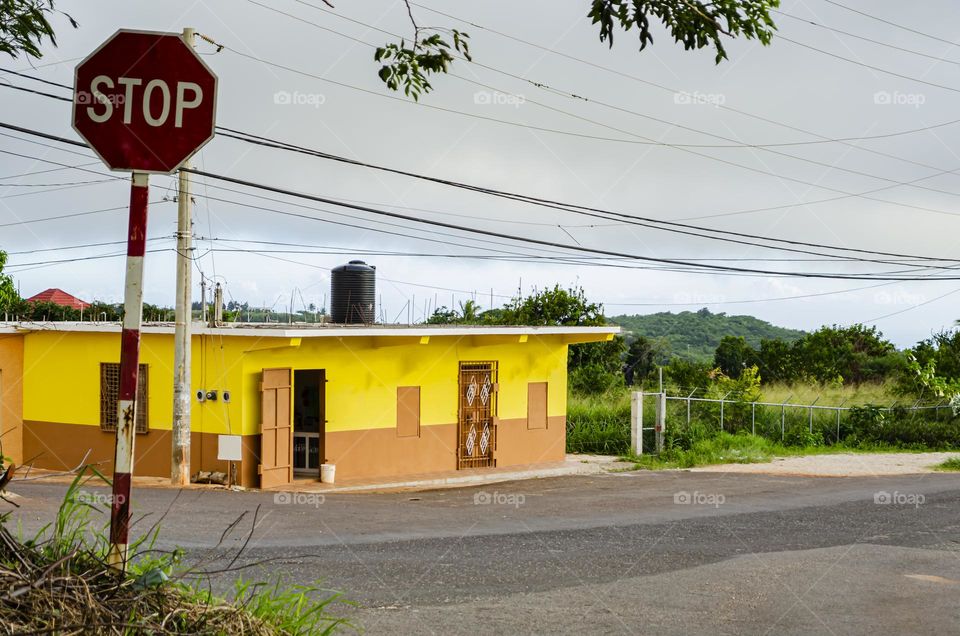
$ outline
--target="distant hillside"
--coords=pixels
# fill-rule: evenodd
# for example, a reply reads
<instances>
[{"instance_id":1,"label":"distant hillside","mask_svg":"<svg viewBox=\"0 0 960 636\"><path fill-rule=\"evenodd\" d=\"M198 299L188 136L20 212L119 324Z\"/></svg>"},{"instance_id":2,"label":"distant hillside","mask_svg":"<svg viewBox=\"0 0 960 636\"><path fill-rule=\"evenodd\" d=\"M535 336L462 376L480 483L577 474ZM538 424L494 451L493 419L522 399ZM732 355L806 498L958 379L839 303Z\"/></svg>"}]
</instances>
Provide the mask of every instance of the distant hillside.
<instances>
[{"instance_id":1,"label":"distant hillside","mask_svg":"<svg viewBox=\"0 0 960 636\"><path fill-rule=\"evenodd\" d=\"M728 335L744 337L751 346L759 347L761 339L780 339L793 342L801 337L804 332L775 326L765 321L746 315L731 316L724 313L712 313L705 308L695 312L686 311L678 313L666 312L644 315L622 315L607 318L612 322L623 327L624 331L654 339L664 338L670 345L670 352L681 358L704 361L713 359L714 352L722 337Z\"/></svg>"}]
</instances>

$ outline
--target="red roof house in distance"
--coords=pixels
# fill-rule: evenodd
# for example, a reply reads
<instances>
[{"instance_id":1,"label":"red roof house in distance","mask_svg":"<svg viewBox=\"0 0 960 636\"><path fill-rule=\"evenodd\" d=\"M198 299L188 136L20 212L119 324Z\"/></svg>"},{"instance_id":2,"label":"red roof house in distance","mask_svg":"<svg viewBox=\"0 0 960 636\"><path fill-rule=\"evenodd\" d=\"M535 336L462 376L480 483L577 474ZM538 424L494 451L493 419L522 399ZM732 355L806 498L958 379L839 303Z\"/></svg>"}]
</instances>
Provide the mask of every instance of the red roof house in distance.
<instances>
[{"instance_id":1,"label":"red roof house in distance","mask_svg":"<svg viewBox=\"0 0 960 636\"><path fill-rule=\"evenodd\" d=\"M27 299L27 302L51 302L63 306L79 310L89 308L89 303L85 302L66 292L57 288L51 288L37 294L32 297Z\"/></svg>"}]
</instances>

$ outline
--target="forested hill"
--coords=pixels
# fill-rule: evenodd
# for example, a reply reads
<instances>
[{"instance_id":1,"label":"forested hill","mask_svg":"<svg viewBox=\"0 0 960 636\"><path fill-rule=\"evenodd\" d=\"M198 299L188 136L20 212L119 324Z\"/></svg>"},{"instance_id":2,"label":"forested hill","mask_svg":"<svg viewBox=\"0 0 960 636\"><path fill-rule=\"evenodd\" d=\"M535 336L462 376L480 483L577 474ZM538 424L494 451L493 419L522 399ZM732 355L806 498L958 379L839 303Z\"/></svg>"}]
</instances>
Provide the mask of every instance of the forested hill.
<instances>
[{"instance_id":1,"label":"forested hill","mask_svg":"<svg viewBox=\"0 0 960 636\"><path fill-rule=\"evenodd\" d=\"M713 359L714 352L723 336L743 336L753 348L759 347L761 339L779 339L791 342L798 339L803 335L802 331L779 327L751 316L712 313L705 308L695 312L687 311L678 313L666 312L644 315L624 315L609 317L608 320L634 335L643 335L652 340L661 339L669 343L669 353L681 358L704 361Z\"/></svg>"}]
</instances>

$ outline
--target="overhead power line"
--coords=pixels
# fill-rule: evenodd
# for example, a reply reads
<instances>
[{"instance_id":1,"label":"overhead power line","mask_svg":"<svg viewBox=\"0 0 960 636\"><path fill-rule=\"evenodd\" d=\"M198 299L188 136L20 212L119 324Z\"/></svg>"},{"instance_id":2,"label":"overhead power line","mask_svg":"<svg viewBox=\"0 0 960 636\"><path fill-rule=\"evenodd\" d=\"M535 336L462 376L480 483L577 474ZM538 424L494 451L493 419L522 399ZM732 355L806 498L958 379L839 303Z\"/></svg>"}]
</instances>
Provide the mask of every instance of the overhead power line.
<instances>
[{"instance_id":1,"label":"overhead power line","mask_svg":"<svg viewBox=\"0 0 960 636\"><path fill-rule=\"evenodd\" d=\"M417 179L515 201L528 203L609 220L621 219L627 222L641 222L666 226L785 244L882 256L886 256L943 262L957 262L956 259L938 258L927 255L914 255L856 248L769 237L748 233L717 229L680 222L663 220L621 213L589 206L584 206L500 190L439 178L352 159L224 127L219 127L221 135L281 150L293 151L315 157Z\"/></svg>"},{"instance_id":2,"label":"overhead power line","mask_svg":"<svg viewBox=\"0 0 960 636\"><path fill-rule=\"evenodd\" d=\"M841 3L834 0L822 0L825 2L848 11L868 18L910 33L931 39L949 45L953 47L957 46L957 42L935 36L931 34L911 28L895 22L887 20L873 14L858 10Z\"/></svg>"},{"instance_id":3,"label":"overhead power line","mask_svg":"<svg viewBox=\"0 0 960 636\"><path fill-rule=\"evenodd\" d=\"M619 213L592 207L571 204L472 185L381 166L297 146L227 128L218 127L222 134L244 141L278 149L292 151L363 167L384 171L512 200L592 216L599 216L607 220L623 219L627 222L657 224L667 227L677 227L772 242L841 251L936 262L957 262L952 259L939 258L923 255L915 255L803 242L710 228ZM52 135L0 122L0 128L6 128L52 140L80 146L85 144ZM352 207L340 201L329 199L332 204L347 207ZM777 247L757 244L753 246L773 249Z\"/></svg>"},{"instance_id":4,"label":"overhead power line","mask_svg":"<svg viewBox=\"0 0 960 636\"><path fill-rule=\"evenodd\" d=\"M827 168L888 182L890 185L862 192L851 192L798 178L727 160L681 146L662 142L656 143L727 165L745 170L831 192L840 193L841 197L832 197L803 203L809 205L828 202L846 198L855 197L887 204L908 209L915 209L927 212L952 216L958 216L956 212L929 207L905 204L898 201L870 196L875 193L898 187L907 186L952 196L960 196L960 193L919 185L918 183L940 176L957 174L960 168L946 170L907 181L900 181L856 170L849 169L776 151L757 147L759 149ZM395 96L387 95L341 83L316 75L256 58L237 51L233 51L243 56L299 74L323 81L345 86L378 96L399 100L405 103L413 103ZM692 217L685 220L690 220L755 213L792 207L797 204L790 204ZM497 119L482 117L481 118L508 124L524 125ZM418 103L426 107L448 110L441 107ZM637 136L633 133L614 128L618 131ZM920 165L939 170L935 166ZM603 126L609 126L600 122L593 122ZM548 109L557 110L552 107L542 105ZM899 158L893 155L888 156Z\"/></svg>"},{"instance_id":5,"label":"overhead power line","mask_svg":"<svg viewBox=\"0 0 960 636\"><path fill-rule=\"evenodd\" d=\"M820 141L799 142L795 145L802 145L806 143L840 143L852 149L903 161L932 169L941 169L934 166L865 147L852 142L866 140L890 138L923 132L957 124L960 120L952 120L929 126L883 134L863 136L832 137L725 104L715 104L716 108L789 130L801 133L816 138ZM685 93L682 89L667 86L633 74L628 73L575 56L554 48L542 45L478 23L413 1L412 5L430 12L459 22L531 48L594 68L634 82L676 95Z\"/></svg>"},{"instance_id":6,"label":"overhead power line","mask_svg":"<svg viewBox=\"0 0 960 636\"><path fill-rule=\"evenodd\" d=\"M839 60L862 67L887 75L952 92L960 93L960 88L937 83L925 80L915 76L900 73L853 59L807 44L792 39L778 33L777 39L782 40L803 48L808 49Z\"/></svg>"},{"instance_id":7,"label":"overhead power line","mask_svg":"<svg viewBox=\"0 0 960 636\"><path fill-rule=\"evenodd\" d=\"M903 182L873 174L776 150L772 144L745 144L737 139L702 130L581 95L559 89L471 60L470 63L506 76L523 81L537 88L566 97L598 105L602 107L729 142L725 145L711 144L680 144L661 141L593 119L524 97L526 103L629 136L634 139L602 138L619 143L640 143L670 148L736 167L828 190L839 191L819 184L781 175L717 157L696 150L722 148L749 148L817 166L915 188L932 191L951 196L960 196L960 193L919 185L914 181ZM330 32L372 48L376 46L362 40L281 10L269 7L254 0L246 0L253 4L325 31ZM450 76L491 91L516 96L509 91L451 72ZM302 4L374 29L395 37L400 36L356 20L351 19L303 1L297 0ZM888 153L866 150L899 161L904 158ZM295 71L322 81L329 81L329 79L300 71ZM526 126L517 122L495 119L499 123ZM229 47L224 47L235 53L239 53ZM568 131L558 131L562 134L572 133ZM264 59L261 63L272 64ZM951 170L940 174L956 172Z\"/></svg>"},{"instance_id":8,"label":"overhead power line","mask_svg":"<svg viewBox=\"0 0 960 636\"><path fill-rule=\"evenodd\" d=\"M462 231L479 235L568 250L614 257L699 268L721 272L746 272L775 276L853 280L918 280L914 277L893 277L881 275L870 276L835 273L801 272L788 272L687 262L679 260L661 258L542 240L445 222L336 201L328 198L255 182L191 168L183 170L189 173L274 193L337 206L401 220ZM960 277L945 276L935 277L930 276L920 280L960 280Z\"/></svg>"},{"instance_id":9,"label":"overhead power line","mask_svg":"<svg viewBox=\"0 0 960 636\"><path fill-rule=\"evenodd\" d=\"M946 58L899 46L886 42L859 35L840 29L823 24L811 19L798 16L786 12L782 10L774 10L776 14L826 30L842 35L877 45L944 63L956 65L960 65L960 61L951 60Z\"/></svg>"}]
</instances>

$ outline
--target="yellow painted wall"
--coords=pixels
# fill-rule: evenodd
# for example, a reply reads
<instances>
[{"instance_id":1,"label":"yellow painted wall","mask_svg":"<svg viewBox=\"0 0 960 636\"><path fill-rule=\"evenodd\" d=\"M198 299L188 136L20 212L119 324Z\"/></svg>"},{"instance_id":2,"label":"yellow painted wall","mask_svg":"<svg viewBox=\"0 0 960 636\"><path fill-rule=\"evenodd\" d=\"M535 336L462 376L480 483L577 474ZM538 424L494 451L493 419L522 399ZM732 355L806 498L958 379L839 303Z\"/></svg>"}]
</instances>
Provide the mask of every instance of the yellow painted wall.
<instances>
[{"instance_id":1,"label":"yellow painted wall","mask_svg":"<svg viewBox=\"0 0 960 636\"><path fill-rule=\"evenodd\" d=\"M527 382L549 382L549 416L566 414L566 346L563 336L531 336L523 343L520 336L432 336L426 344L409 337L329 337L294 339L217 336L194 336L192 365L193 389L231 391L232 403L192 401L192 422L194 432L249 434L259 433L259 381L262 368L326 369L327 432L396 426L396 386L421 386L421 425L450 424L457 422L458 364L462 361L498 361L500 386L498 414L501 419L526 418ZM99 426L99 363L119 360L120 335L54 331L28 333L24 345L24 420ZM171 429L173 345L172 335L143 334L141 361L149 365L149 426L153 429Z\"/></svg>"},{"instance_id":2,"label":"yellow painted wall","mask_svg":"<svg viewBox=\"0 0 960 636\"><path fill-rule=\"evenodd\" d=\"M392 427L396 426L396 387L401 386L421 386L421 426L457 423L459 361L498 361L499 368L498 416L503 419L527 417L527 382L549 382L549 415L564 415L566 410L566 365L567 347L560 336L532 337L524 344L515 335L509 345L500 337L477 337L433 336L426 345L417 343L390 345L388 338L329 338L303 339L300 346L250 352L244 358L244 403L254 408L244 408L244 433L257 432L260 413L256 410L259 373L262 368L326 369L326 415L328 432Z\"/></svg>"},{"instance_id":3,"label":"yellow painted wall","mask_svg":"<svg viewBox=\"0 0 960 636\"><path fill-rule=\"evenodd\" d=\"M45 331L26 334L24 348L24 420L100 426L100 362L119 362L120 334ZM141 338L141 363L149 365L149 425L150 429L171 430L172 417L173 337L168 335L146 333ZM240 385L241 364L223 364L218 338L194 336L193 341L192 373L194 390L201 388L219 390ZM239 434L242 409L239 398L228 405L221 401L205 403L192 399L192 430L196 432L228 433L228 421L233 425L232 432Z\"/></svg>"}]
</instances>

